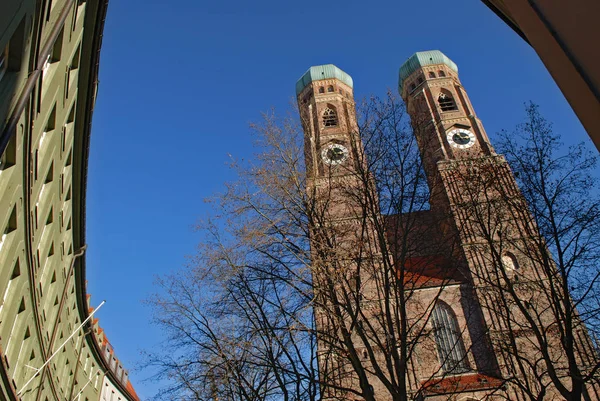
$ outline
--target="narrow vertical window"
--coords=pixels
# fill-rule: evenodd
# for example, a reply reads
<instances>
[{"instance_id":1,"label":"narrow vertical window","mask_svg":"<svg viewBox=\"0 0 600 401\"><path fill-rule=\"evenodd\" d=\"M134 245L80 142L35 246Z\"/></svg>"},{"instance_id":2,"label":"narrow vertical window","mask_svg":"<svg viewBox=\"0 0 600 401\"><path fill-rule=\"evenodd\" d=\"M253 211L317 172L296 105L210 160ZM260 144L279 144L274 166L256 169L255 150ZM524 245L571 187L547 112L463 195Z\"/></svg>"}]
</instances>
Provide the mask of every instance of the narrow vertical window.
<instances>
[{"instance_id":1,"label":"narrow vertical window","mask_svg":"<svg viewBox=\"0 0 600 401\"><path fill-rule=\"evenodd\" d=\"M444 373L463 373L469 371L469 367L465 347L463 343L459 326L455 315L450 307L446 303L438 302L434 308L432 315L432 320L439 360Z\"/></svg>"},{"instance_id":2,"label":"narrow vertical window","mask_svg":"<svg viewBox=\"0 0 600 401\"><path fill-rule=\"evenodd\" d=\"M50 62L52 63L60 61L62 56L63 45L64 31L64 27L60 32L53 46L50 58Z\"/></svg>"},{"instance_id":3,"label":"narrow vertical window","mask_svg":"<svg viewBox=\"0 0 600 401\"><path fill-rule=\"evenodd\" d=\"M4 234L8 234L16 230L17 228L17 206L15 205L14 204L6 226L4 232Z\"/></svg>"},{"instance_id":4,"label":"narrow vertical window","mask_svg":"<svg viewBox=\"0 0 600 401\"><path fill-rule=\"evenodd\" d=\"M0 157L0 171L8 169L16 164L16 160L17 154L16 149L17 135L13 135L13 136L9 141L6 148L4 153Z\"/></svg>"},{"instance_id":5,"label":"narrow vertical window","mask_svg":"<svg viewBox=\"0 0 600 401\"><path fill-rule=\"evenodd\" d=\"M441 77L445 77L446 75L444 71L443 70L439 70L438 72L438 76Z\"/></svg>"},{"instance_id":6,"label":"narrow vertical window","mask_svg":"<svg viewBox=\"0 0 600 401\"><path fill-rule=\"evenodd\" d=\"M8 68L8 51L9 47L7 44L4 49L0 49L0 79L1 81Z\"/></svg>"},{"instance_id":7,"label":"narrow vertical window","mask_svg":"<svg viewBox=\"0 0 600 401\"><path fill-rule=\"evenodd\" d=\"M46 21L48 21L50 20L51 12L52 12L53 4L52 0L49 0L46 5Z\"/></svg>"},{"instance_id":8,"label":"narrow vertical window","mask_svg":"<svg viewBox=\"0 0 600 401\"><path fill-rule=\"evenodd\" d=\"M5 227L4 226L4 231L0 233L0 248L1 250L9 234L17 229L17 212L16 205L14 205L12 209L11 213Z\"/></svg>"},{"instance_id":9,"label":"narrow vertical window","mask_svg":"<svg viewBox=\"0 0 600 401\"><path fill-rule=\"evenodd\" d=\"M8 43L5 47L0 49L0 81L4 78L11 78L7 74L11 72L16 72L21 69L22 57L25 44L25 24L26 26L25 18L23 18L14 32Z\"/></svg>"},{"instance_id":10,"label":"narrow vertical window","mask_svg":"<svg viewBox=\"0 0 600 401\"><path fill-rule=\"evenodd\" d=\"M429 78L436 78L435 72L429 72Z\"/></svg>"}]
</instances>

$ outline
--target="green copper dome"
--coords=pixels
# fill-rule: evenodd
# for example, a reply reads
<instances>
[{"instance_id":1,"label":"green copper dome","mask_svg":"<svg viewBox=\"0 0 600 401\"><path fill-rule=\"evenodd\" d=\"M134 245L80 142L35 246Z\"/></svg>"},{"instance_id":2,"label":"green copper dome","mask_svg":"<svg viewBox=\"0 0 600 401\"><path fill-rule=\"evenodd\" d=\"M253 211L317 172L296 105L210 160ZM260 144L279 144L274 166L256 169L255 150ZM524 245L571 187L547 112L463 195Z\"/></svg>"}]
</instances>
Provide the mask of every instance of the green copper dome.
<instances>
[{"instance_id":1,"label":"green copper dome","mask_svg":"<svg viewBox=\"0 0 600 401\"><path fill-rule=\"evenodd\" d=\"M326 65L314 66L310 67L307 71L296 83L296 93L297 95L309 84L314 81L334 78L340 80L350 87L353 88L353 79L346 73L331 63Z\"/></svg>"},{"instance_id":2,"label":"green copper dome","mask_svg":"<svg viewBox=\"0 0 600 401\"><path fill-rule=\"evenodd\" d=\"M444 64L457 73L458 73L458 69L457 65L439 50L418 52L414 54L400 67L399 74L399 85L401 89L404 80L407 78L415 71L423 66L439 64Z\"/></svg>"}]
</instances>

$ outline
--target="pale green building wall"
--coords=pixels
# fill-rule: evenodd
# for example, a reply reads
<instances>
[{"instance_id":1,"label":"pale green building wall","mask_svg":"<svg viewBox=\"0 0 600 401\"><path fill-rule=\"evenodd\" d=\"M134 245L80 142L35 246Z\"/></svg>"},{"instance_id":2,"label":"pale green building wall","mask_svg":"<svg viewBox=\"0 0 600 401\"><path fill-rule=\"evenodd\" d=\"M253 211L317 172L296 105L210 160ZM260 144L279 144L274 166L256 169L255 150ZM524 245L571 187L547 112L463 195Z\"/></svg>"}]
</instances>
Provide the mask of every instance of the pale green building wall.
<instances>
[{"instance_id":1,"label":"pale green building wall","mask_svg":"<svg viewBox=\"0 0 600 401\"><path fill-rule=\"evenodd\" d=\"M0 169L0 399L44 400L98 400L105 375L111 376L94 333L99 329L91 324L80 330L62 347L61 346L89 314L85 290L84 251L85 229L85 190L90 121L96 92L97 65L106 1L90 0L8 0L0 2L0 150L2 154ZM29 385L24 386L55 351L59 351Z\"/></svg>"}]
</instances>

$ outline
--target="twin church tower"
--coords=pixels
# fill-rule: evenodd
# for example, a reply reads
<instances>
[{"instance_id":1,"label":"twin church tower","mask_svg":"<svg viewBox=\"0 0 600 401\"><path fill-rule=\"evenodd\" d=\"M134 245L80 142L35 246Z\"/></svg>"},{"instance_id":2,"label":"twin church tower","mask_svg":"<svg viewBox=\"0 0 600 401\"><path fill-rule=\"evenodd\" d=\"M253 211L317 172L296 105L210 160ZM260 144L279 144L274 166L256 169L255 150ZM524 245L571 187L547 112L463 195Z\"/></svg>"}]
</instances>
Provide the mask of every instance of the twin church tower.
<instances>
[{"instance_id":1,"label":"twin church tower","mask_svg":"<svg viewBox=\"0 0 600 401\"><path fill-rule=\"evenodd\" d=\"M330 299L318 299L325 291L316 290L316 322L319 333L319 366L321 378L337 384L323 387L324 399L371 400L403 399L397 392L404 392L411 399L434 399L479 400L487 397L516 400L530 399L537 387L535 367L522 367L540 358L534 333L518 323L525 319L503 293L506 282L517 293L516 300L528 298L527 307L541 309L536 315L543 326L556 324L556 319L545 312L549 303L531 296L531 287L520 288L518 282L542 282L537 268L524 253L535 246L529 242L533 232L539 235L523 202L514 177L505 159L496 154L459 78L457 65L440 51L415 52L400 68L398 88L411 119L430 193L429 209L409 216L380 216L386 224L411 217L415 226L426 227L420 234L410 236L406 227L377 237L377 216L365 218L364 205L356 207L346 200L349 188L369 188L371 181L359 173L365 166L364 149L357 122L352 77L332 64L311 67L296 83L296 93L305 136L305 154L308 188L315 196L316 202L327 203L321 210L332 225L345 226L337 244L352 244L344 249L351 257L340 256L334 245L311 231L311 251L314 256L313 281L317 287L329 288ZM391 280L378 280L378 270L387 268L383 248L392 243L406 243L402 251L394 247ZM559 394L549 384L544 399L550 399ZM439 242L439 246L417 247L411 243ZM372 249L368 256L356 256L358 248ZM361 261L360 257L371 257L371 271ZM584 332L582 348L590 349L589 339ZM597 399L597 395L586 392L586 399ZM328 259L328 252L339 255ZM401 290L393 288L399 281ZM361 294L344 294L348 290Z\"/></svg>"}]
</instances>

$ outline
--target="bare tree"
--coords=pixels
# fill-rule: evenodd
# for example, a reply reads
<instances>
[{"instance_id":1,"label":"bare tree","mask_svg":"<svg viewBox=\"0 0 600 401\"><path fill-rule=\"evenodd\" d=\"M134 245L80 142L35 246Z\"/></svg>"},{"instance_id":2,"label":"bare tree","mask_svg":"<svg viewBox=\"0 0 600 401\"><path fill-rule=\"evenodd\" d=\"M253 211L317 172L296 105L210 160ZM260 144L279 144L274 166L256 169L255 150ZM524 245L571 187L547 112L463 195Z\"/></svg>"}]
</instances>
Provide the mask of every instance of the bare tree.
<instances>
[{"instance_id":1,"label":"bare tree","mask_svg":"<svg viewBox=\"0 0 600 401\"><path fill-rule=\"evenodd\" d=\"M280 119L269 113L254 127L258 152L253 162L231 164L240 178L211 200L215 213L198 227L205 236L196 258L181 272L158 281L163 291L150 300L158 323L170 334L164 349L151 355L149 360L161 369L161 376L172 379L173 385L160 394L160 398L203 400L304 400L361 398L374 401L376 395L395 400L411 400L450 374L465 372L479 364L474 355L487 353L479 333L466 333L469 320L482 318L480 312L466 308L450 334L443 337L448 329L435 322L436 306L471 293L453 261L455 240L438 229L446 217L439 211L429 211L429 192L413 130L420 126L413 121L412 127L401 103L391 94L384 100L372 98L360 105L357 129L352 131L351 162L330 169L317 180L307 172L301 123L295 117ZM444 350L439 347L441 337L454 339Z\"/></svg>"},{"instance_id":2,"label":"bare tree","mask_svg":"<svg viewBox=\"0 0 600 401\"><path fill-rule=\"evenodd\" d=\"M565 148L550 125L539 113L537 106L531 104L526 107L527 120L514 131L500 133L499 148L511 165L518 182L519 188L502 156L497 156L475 166L466 163L452 172L464 193L461 209L465 216L465 228L472 236L471 257L478 260L481 268L472 270L480 292L485 293L483 308L488 316L489 332L505 381L531 400L559 397L569 400L598 399L598 369L600 365L595 338L598 329L600 257L600 202L594 171L598 158L582 144Z\"/></svg>"}]
</instances>

